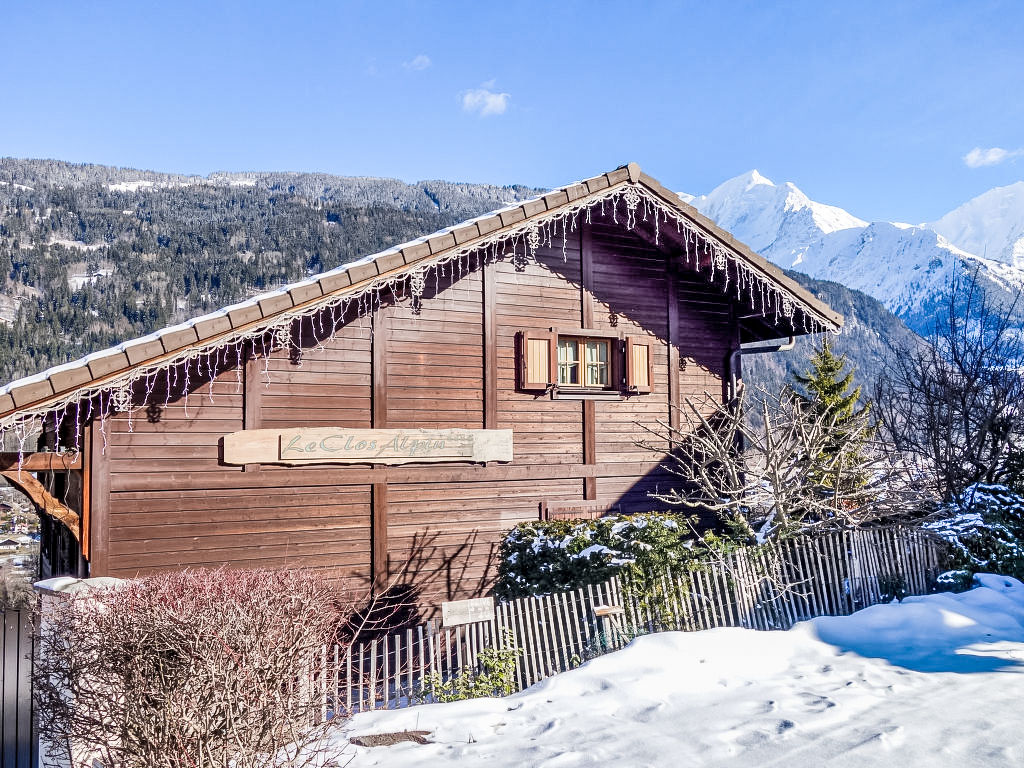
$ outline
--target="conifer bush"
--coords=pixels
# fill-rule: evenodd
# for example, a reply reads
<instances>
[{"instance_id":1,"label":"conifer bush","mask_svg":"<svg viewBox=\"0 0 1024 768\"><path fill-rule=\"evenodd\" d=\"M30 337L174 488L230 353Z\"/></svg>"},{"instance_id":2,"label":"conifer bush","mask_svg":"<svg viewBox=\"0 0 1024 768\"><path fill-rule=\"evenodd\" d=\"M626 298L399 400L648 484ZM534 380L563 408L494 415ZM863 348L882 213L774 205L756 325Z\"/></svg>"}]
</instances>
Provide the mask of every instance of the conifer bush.
<instances>
[{"instance_id":1,"label":"conifer bush","mask_svg":"<svg viewBox=\"0 0 1024 768\"><path fill-rule=\"evenodd\" d=\"M732 546L729 541L708 533L696 537L691 526L694 518L668 513L644 513L632 515L607 517L588 521L532 521L519 524L506 535L501 544L498 581L494 593L500 598L507 599L565 591L589 584L598 584L625 570L630 575L640 576L650 573L663 573L667 567L676 567L709 554L711 550L724 551Z\"/></svg>"},{"instance_id":2,"label":"conifer bush","mask_svg":"<svg viewBox=\"0 0 1024 768\"><path fill-rule=\"evenodd\" d=\"M969 585L971 575L982 572L1002 574L1024 580L1024 496L1002 485L974 484L952 501L941 506L935 519L925 524L925 528L933 531L952 545L951 565L954 570L944 575L943 582L952 585Z\"/></svg>"}]
</instances>

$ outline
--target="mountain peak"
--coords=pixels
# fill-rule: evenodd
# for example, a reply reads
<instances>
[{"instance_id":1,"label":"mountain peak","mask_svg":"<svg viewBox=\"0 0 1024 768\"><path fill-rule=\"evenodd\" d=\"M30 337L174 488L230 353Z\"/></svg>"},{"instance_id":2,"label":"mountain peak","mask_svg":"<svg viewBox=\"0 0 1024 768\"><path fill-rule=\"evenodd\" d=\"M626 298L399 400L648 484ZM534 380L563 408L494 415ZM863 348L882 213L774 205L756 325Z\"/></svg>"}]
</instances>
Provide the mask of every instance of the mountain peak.
<instances>
[{"instance_id":1,"label":"mountain peak","mask_svg":"<svg viewBox=\"0 0 1024 768\"><path fill-rule=\"evenodd\" d=\"M761 174L757 169L753 169L740 177L739 178L747 177L749 186L760 185L776 186L771 180Z\"/></svg>"},{"instance_id":2,"label":"mountain peak","mask_svg":"<svg viewBox=\"0 0 1024 768\"><path fill-rule=\"evenodd\" d=\"M839 208L811 201L794 183L776 184L755 169L726 181L707 194L694 199L691 204L756 250L785 247L787 251L799 252L809 243L825 235L836 231L864 227L867 223Z\"/></svg>"},{"instance_id":3,"label":"mountain peak","mask_svg":"<svg viewBox=\"0 0 1024 768\"><path fill-rule=\"evenodd\" d=\"M1024 267L1024 180L1012 184L991 189L973 198L928 226L965 251L1017 267Z\"/></svg>"},{"instance_id":4,"label":"mountain peak","mask_svg":"<svg viewBox=\"0 0 1024 768\"><path fill-rule=\"evenodd\" d=\"M775 188L775 184L757 170L755 169L734 177L720 184L704 197L711 198L730 198L742 195L759 187Z\"/></svg>"}]
</instances>

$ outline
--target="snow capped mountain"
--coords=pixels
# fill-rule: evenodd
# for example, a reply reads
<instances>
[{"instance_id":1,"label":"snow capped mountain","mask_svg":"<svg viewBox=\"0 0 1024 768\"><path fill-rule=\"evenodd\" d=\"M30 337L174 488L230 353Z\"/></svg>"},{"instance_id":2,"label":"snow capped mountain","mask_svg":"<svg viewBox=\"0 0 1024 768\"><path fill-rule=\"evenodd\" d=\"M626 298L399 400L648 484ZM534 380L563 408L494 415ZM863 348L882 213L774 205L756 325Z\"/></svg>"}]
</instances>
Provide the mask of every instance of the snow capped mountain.
<instances>
[{"instance_id":1,"label":"snow capped mountain","mask_svg":"<svg viewBox=\"0 0 1024 768\"><path fill-rule=\"evenodd\" d=\"M757 251L770 249L778 254L787 250L800 251L808 241L821 235L848 229L867 226L866 222L837 207L825 205L812 201L791 182L779 186L755 170L724 182L707 195L696 198L690 203Z\"/></svg>"},{"instance_id":2,"label":"snow capped mountain","mask_svg":"<svg viewBox=\"0 0 1024 768\"><path fill-rule=\"evenodd\" d=\"M1024 268L1024 180L1004 187L996 187L976 197L950 212L934 223L927 225L963 250L1018 268Z\"/></svg>"},{"instance_id":3,"label":"snow capped mountain","mask_svg":"<svg viewBox=\"0 0 1024 768\"><path fill-rule=\"evenodd\" d=\"M930 226L885 222L868 223L840 208L812 201L792 183L777 185L755 170L724 182L708 194L691 198L691 204L780 267L801 271L815 278L838 282L875 297L919 333L929 330L934 308L956 268L964 267L971 272L978 268L981 282L996 293L1013 293L1024 284L1024 183L991 191L944 217L945 231L958 233L962 240L955 245ZM987 259L961 245L1000 242L1000 257L989 246ZM1014 247L1021 249L1019 263L1013 260Z\"/></svg>"}]
</instances>

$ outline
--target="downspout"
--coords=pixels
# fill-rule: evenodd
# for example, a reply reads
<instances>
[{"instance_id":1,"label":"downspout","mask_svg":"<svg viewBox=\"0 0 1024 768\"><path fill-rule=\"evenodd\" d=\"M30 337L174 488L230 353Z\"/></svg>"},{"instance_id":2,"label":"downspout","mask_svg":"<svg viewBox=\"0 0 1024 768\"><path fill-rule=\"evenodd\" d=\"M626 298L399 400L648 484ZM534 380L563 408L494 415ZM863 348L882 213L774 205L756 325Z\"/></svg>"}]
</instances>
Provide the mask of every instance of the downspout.
<instances>
[{"instance_id":1,"label":"downspout","mask_svg":"<svg viewBox=\"0 0 1024 768\"><path fill-rule=\"evenodd\" d=\"M749 346L745 348L741 345L732 351L728 359L729 377L729 402L734 403L738 394L738 380L737 371L741 355L760 354L792 350L795 345L795 335L790 335L788 341L784 343L758 346Z\"/></svg>"}]
</instances>

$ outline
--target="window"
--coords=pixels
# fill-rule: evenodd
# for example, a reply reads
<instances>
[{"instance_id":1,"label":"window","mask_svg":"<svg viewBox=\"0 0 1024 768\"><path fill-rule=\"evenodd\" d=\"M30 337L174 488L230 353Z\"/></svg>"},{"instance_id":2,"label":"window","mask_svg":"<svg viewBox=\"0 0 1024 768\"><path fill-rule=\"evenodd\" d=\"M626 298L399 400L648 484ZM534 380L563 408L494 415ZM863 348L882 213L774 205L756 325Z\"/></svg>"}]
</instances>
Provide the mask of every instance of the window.
<instances>
[{"instance_id":1,"label":"window","mask_svg":"<svg viewBox=\"0 0 1024 768\"><path fill-rule=\"evenodd\" d=\"M584 329L551 329L543 331L522 331L518 334L519 344L518 353L519 365L517 383L520 390L551 392L552 396L576 394L586 397L632 395L652 392L652 339L623 337L618 332Z\"/></svg>"},{"instance_id":2,"label":"window","mask_svg":"<svg viewBox=\"0 0 1024 768\"><path fill-rule=\"evenodd\" d=\"M609 367L610 356L609 351L611 341L558 337L558 378L557 382L559 386L576 386L588 388L607 388L611 382Z\"/></svg>"},{"instance_id":3,"label":"window","mask_svg":"<svg viewBox=\"0 0 1024 768\"><path fill-rule=\"evenodd\" d=\"M557 384L564 385L579 386L581 382L579 371L579 341L572 339L558 339L558 371Z\"/></svg>"}]
</instances>

